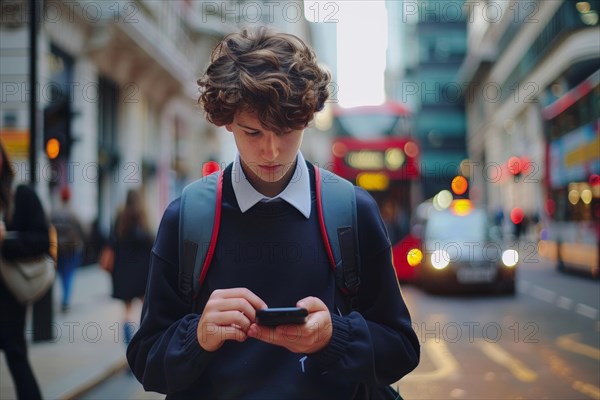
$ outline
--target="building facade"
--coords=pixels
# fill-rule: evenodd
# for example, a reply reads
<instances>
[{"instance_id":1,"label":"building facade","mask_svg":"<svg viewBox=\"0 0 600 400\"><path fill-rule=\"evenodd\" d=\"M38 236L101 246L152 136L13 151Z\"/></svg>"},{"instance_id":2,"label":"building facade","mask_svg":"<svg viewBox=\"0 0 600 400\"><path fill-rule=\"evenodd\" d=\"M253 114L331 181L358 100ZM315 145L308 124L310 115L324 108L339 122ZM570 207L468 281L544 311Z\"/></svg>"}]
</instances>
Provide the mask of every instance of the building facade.
<instances>
[{"instance_id":1,"label":"building facade","mask_svg":"<svg viewBox=\"0 0 600 400\"><path fill-rule=\"evenodd\" d=\"M553 186L550 182L549 152L553 140L549 122L544 116L545 109L600 69L600 29L598 22L600 2L542 1L478 2L469 8L468 54L460 70L460 82L467 87L468 149L475 176L473 184L481 195L480 200L492 212L502 211L507 217L516 207L532 218L548 216L547 210L552 191L569 186L567 180ZM584 165L591 160L575 161L572 168L582 171L574 180L586 180L593 171ZM591 106L589 122L599 117L600 107L596 105L595 112ZM593 137L598 135L597 127L588 146L593 146ZM578 127L574 120L567 132ZM594 169L593 162L587 165Z\"/></svg>"},{"instance_id":2,"label":"building facade","mask_svg":"<svg viewBox=\"0 0 600 400\"><path fill-rule=\"evenodd\" d=\"M463 1L422 0L418 1L388 2L391 20L390 43L396 43L397 47L389 49L388 62L388 92L390 97L408 106L412 111L413 136L417 139L421 147L421 182L423 199L431 198L441 190L448 189L452 180L460 171L461 162L467 157L465 141L466 135L466 125L463 88L457 80L457 74L467 52L466 15L463 10Z\"/></svg>"},{"instance_id":3,"label":"building facade","mask_svg":"<svg viewBox=\"0 0 600 400\"><path fill-rule=\"evenodd\" d=\"M220 38L242 26L265 24L309 39L301 3L283 4L277 9L269 2L226 1L222 2L190 1L64 1L58 0L36 1L15 0L1 2L0 37L2 98L0 116L0 134L12 157L19 182L33 182L49 213L56 205L61 187L68 186L72 189L75 210L88 227L97 226L104 235L108 234L113 220L129 189L141 189L146 200L152 227L156 229L165 208L187 183L200 177L203 163L210 160L222 162L231 160L235 150L231 136L207 122L197 104L198 91L196 81L208 63L211 50ZM31 30L35 28L37 70L35 75L37 129L30 129L31 75L29 71ZM35 166L31 163L30 143L34 144ZM32 21L31 4L36 4L37 18Z\"/></svg>"},{"instance_id":4,"label":"building facade","mask_svg":"<svg viewBox=\"0 0 600 400\"><path fill-rule=\"evenodd\" d=\"M523 230L526 234L526 245L541 256L554 262L558 269L570 268L580 270L593 276L600 276L600 27L599 23L600 1L529 1L499 2L495 18L490 18L488 2L470 8L469 53L461 69L461 78L474 94L468 98L468 148L476 175L475 184L482 195L481 200L491 212L506 216L504 228L513 228L517 240Z\"/></svg>"}]
</instances>

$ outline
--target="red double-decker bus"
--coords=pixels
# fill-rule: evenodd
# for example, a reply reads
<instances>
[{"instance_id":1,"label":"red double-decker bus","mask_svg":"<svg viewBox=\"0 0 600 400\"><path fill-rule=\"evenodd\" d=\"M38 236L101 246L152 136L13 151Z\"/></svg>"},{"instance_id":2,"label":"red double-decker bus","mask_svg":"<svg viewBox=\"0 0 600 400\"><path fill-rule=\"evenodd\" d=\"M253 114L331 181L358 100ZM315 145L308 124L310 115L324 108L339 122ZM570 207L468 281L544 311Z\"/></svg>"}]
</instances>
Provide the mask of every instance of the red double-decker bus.
<instances>
[{"instance_id":1,"label":"red double-decker bus","mask_svg":"<svg viewBox=\"0 0 600 400\"><path fill-rule=\"evenodd\" d=\"M419 248L419 239L411 235L410 228L411 215L416 205L421 201L420 180L420 149L418 144L410 135L410 114L407 108L397 103L386 103L379 106L370 106L336 109L334 113L333 131L334 139L331 147L333 172L345 178L368 191L378 204L393 246L394 263L399 281L409 281L415 279L418 262L410 257L411 250Z\"/></svg>"}]
</instances>

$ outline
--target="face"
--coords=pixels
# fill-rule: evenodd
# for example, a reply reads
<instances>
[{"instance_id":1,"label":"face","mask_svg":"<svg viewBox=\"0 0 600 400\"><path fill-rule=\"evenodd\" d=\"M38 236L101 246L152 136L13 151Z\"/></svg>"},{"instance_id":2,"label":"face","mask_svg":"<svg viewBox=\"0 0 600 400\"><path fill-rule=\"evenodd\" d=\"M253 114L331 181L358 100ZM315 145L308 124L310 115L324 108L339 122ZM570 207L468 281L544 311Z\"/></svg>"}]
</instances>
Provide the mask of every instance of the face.
<instances>
[{"instance_id":1,"label":"face","mask_svg":"<svg viewBox=\"0 0 600 400\"><path fill-rule=\"evenodd\" d=\"M266 196L273 197L283 190L294 172L296 157L300 147L304 130L291 130L284 132L275 132L264 129L254 113L239 111L235 116L231 124L226 125L227 130L233 133L240 156L242 167L248 179L255 189Z\"/></svg>"}]
</instances>

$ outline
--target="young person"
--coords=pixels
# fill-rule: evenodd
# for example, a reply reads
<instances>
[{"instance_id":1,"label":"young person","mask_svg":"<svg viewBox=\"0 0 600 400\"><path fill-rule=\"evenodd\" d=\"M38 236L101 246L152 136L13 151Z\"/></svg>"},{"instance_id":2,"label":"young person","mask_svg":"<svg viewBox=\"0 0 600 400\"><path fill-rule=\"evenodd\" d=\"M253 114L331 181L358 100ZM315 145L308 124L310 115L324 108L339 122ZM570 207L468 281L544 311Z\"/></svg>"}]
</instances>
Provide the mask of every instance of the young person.
<instances>
[{"instance_id":1,"label":"young person","mask_svg":"<svg viewBox=\"0 0 600 400\"><path fill-rule=\"evenodd\" d=\"M390 243L375 202L366 191L356 188L358 239L361 267L358 310L340 316L335 303L336 283L327 258L317 215L314 168L299 151L305 127L322 108L328 96L329 73L318 66L313 50L293 35L276 33L261 28L227 35L213 51L211 62L199 83L201 91L200 102L210 122L225 127L234 136L238 152L236 159L224 172L220 230L210 270L195 301L199 314L192 312L189 302L178 288L180 198L173 201L165 211L152 252L150 273L140 328L128 348L127 357L133 372L147 390L165 393L169 399L203 398L228 399L348 399L366 397L365 388L392 384L415 368L419 360L419 345L392 266ZM309 314L304 325L269 327L257 325L256 312L265 307L299 306L307 309Z\"/></svg>"}]
</instances>

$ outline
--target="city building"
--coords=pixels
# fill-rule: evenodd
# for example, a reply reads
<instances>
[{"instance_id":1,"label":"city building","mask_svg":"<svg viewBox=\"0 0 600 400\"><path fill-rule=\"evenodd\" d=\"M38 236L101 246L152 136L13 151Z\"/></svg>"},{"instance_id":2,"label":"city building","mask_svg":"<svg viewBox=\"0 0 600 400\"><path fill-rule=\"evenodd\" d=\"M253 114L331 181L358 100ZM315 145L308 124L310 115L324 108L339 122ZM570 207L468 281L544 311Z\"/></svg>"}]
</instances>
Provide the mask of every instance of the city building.
<instances>
[{"instance_id":1,"label":"city building","mask_svg":"<svg viewBox=\"0 0 600 400\"><path fill-rule=\"evenodd\" d=\"M408 106L412 111L412 134L419 142L421 149L421 182L423 199L431 198L441 190L448 189L452 180L460 171L461 162L467 158L466 145L466 122L464 104L464 88L457 80L457 74L467 52L466 14L463 9L463 1L423 0L419 1L387 2L390 15L390 47L388 51L387 89L389 97Z\"/></svg>"},{"instance_id":2,"label":"city building","mask_svg":"<svg viewBox=\"0 0 600 400\"><path fill-rule=\"evenodd\" d=\"M600 115L600 1L531 1L484 2L471 3L469 9L468 55L461 68L460 79L467 87L468 149L475 176L473 182L481 201L492 212L506 216L508 226L531 222L538 228L529 231L531 239L540 240L539 253L557 261L558 268L569 266L583 269L597 276L600 272Z\"/></svg>"},{"instance_id":3,"label":"city building","mask_svg":"<svg viewBox=\"0 0 600 400\"><path fill-rule=\"evenodd\" d=\"M157 228L164 209L186 184L200 177L203 163L211 160L222 162L231 160L235 150L232 137L207 122L197 104L198 91L196 81L209 61L210 52L219 39L242 26L265 24L309 39L301 2L274 3L267 1L123 1L43 1L10 0L1 2L0 34L2 105L0 113L0 134L14 161L19 182L33 182L49 213L57 203L60 187L67 185L72 189L75 210L88 227L96 225L104 236L109 233L111 223L129 188L138 188L143 191L152 227ZM36 96L34 114L30 112L32 93ZM37 117L37 128L31 129L31 114ZM32 60L36 63L34 75L29 71Z\"/></svg>"}]
</instances>

